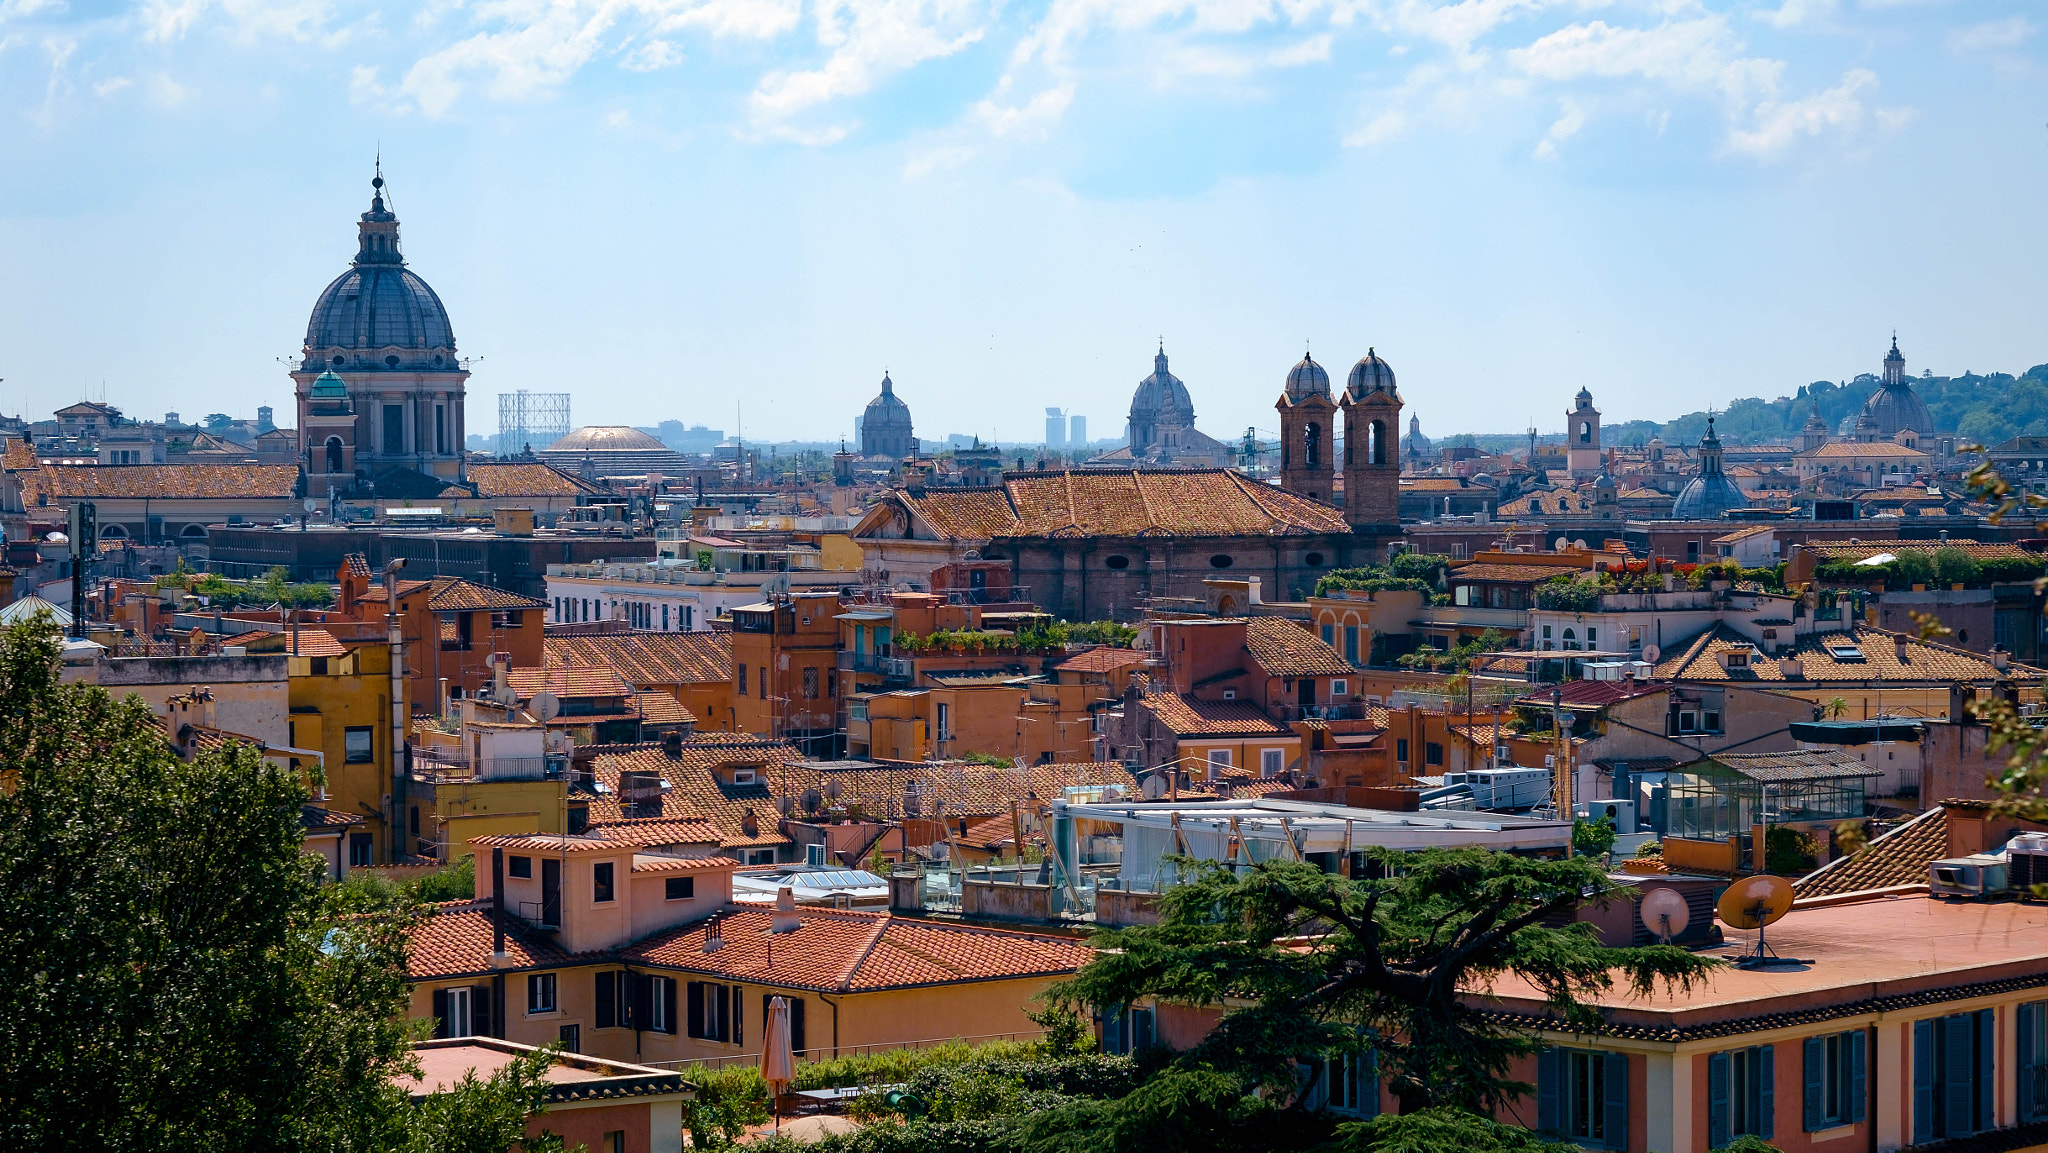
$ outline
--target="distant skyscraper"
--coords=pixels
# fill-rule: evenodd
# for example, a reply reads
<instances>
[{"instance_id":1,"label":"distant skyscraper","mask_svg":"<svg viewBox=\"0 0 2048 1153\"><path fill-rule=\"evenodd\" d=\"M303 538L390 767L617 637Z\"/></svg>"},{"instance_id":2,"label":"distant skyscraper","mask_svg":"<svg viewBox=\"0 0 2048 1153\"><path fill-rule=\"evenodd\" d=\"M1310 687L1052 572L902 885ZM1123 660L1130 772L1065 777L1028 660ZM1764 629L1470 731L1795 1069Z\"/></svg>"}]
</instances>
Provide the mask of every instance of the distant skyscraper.
<instances>
[{"instance_id":1,"label":"distant skyscraper","mask_svg":"<svg viewBox=\"0 0 2048 1153\"><path fill-rule=\"evenodd\" d=\"M1076 415L1070 418L1070 427L1069 444L1076 446L1086 446L1088 442L1086 416Z\"/></svg>"},{"instance_id":2,"label":"distant skyscraper","mask_svg":"<svg viewBox=\"0 0 2048 1153\"><path fill-rule=\"evenodd\" d=\"M1060 448L1066 443L1066 420L1064 411L1055 407L1046 407L1045 412L1045 443L1048 448Z\"/></svg>"}]
</instances>

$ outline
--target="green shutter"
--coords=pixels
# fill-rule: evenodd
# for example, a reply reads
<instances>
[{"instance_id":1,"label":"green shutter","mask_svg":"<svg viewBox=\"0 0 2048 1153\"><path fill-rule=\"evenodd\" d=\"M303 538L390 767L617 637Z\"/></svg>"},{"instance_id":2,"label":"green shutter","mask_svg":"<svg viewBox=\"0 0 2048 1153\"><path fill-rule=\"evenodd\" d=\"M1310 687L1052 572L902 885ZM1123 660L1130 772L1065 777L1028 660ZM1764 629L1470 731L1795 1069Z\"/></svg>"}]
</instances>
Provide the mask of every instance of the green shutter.
<instances>
[{"instance_id":1,"label":"green shutter","mask_svg":"<svg viewBox=\"0 0 2048 1153\"><path fill-rule=\"evenodd\" d=\"M1867 1036L1866 1031L1859 1029L1849 1035L1850 1053L1849 1115L1846 1119L1852 1123L1862 1123L1866 1117L1867 1078L1866 1073L1866 1054Z\"/></svg>"},{"instance_id":2,"label":"green shutter","mask_svg":"<svg viewBox=\"0 0 2048 1153\"><path fill-rule=\"evenodd\" d=\"M1564 1053L1553 1047L1547 1047L1538 1051L1538 1090L1537 1111L1539 1132L1558 1133L1562 1128L1561 1107Z\"/></svg>"},{"instance_id":3,"label":"green shutter","mask_svg":"<svg viewBox=\"0 0 2048 1153\"><path fill-rule=\"evenodd\" d=\"M1803 1128L1811 1133L1827 1126L1827 1122L1824 1116L1825 1044L1823 1037L1807 1037L1802 1044L1803 1060Z\"/></svg>"},{"instance_id":4,"label":"green shutter","mask_svg":"<svg viewBox=\"0 0 2048 1153\"><path fill-rule=\"evenodd\" d=\"M1924 1143L1935 1139L1935 1088L1936 1084L1935 1055L1935 1019L1925 1019L1913 1023L1913 1143Z\"/></svg>"},{"instance_id":5,"label":"green shutter","mask_svg":"<svg viewBox=\"0 0 2048 1153\"><path fill-rule=\"evenodd\" d=\"M1627 1056L1620 1053L1604 1054L1603 1132L1605 1145L1613 1149L1627 1149L1629 1142Z\"/></svg>"},{"instance_id":6,"label":"green shutter","mask_svg":"<svg viewBox=\"0 0 2048 1153\"><path fill-rule=\"evenodd\" d=\"M1718 1148L1730 1142L1730 1062L1728 1052L1711 1054L1708 1059L1708 1144L1710 1148Z\"/></svg>"},{"instance_id":7,"label":"green shutter","mask_svg":"<svg viewBox=\"0 0 2048 1153\"><path fill-rule=\"evenodd\" d=\"M1775 1121L1775 1045L1759 1046L1758 1058L1759 1064L1757 1092L1757 1126L1756 1135L1768 1141L1774 1137Z\"/></svg>"}]
</instances>

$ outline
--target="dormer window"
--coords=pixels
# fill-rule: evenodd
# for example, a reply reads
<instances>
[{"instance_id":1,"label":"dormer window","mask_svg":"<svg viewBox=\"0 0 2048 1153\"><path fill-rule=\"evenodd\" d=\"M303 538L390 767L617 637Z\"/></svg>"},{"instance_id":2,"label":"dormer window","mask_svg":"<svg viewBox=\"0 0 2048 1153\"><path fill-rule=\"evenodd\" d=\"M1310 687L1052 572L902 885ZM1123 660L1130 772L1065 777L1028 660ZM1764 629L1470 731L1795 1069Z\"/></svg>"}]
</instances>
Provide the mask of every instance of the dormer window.
<instances>
[{"instance_id":1,"label":"dormer window","mask_svg":"<svg viewBox=\"0 0 2048 1153\"><path fill-rule=\"evenodd\" d=\"M735 785L751 785L757 783L757 775L755 770L751 768L735 768L732 773L732 780Z\"/></svg>"}]
</instances>

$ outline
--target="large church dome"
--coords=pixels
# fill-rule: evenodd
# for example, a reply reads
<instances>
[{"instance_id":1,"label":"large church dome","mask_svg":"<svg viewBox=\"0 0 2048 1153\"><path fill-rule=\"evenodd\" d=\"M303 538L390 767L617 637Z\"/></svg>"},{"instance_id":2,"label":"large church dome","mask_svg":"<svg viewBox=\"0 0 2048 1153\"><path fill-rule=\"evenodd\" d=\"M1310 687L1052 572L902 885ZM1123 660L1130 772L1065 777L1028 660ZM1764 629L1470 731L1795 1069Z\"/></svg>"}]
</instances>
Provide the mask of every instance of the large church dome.
<instances>
[{"instance_id":1,"label":"large church dome","mask_svg":"<svg viewBox=\"0 0 2048 1153\"><path fill-rule=\"evenodd\" d=\"M1909 430L1923 437L1935 435L1934 423L1926 404L1917 394L1904 372L1905 362L1894 337L1891 348L1885 358L1880 388L1867 399L1857 429L1858 439L1893 441L1900 432Z\"/></svg>"},{"instance_id":2,"label":"large church dome","mask_svg":"<svg viewBox=\"0 0 2048 1153\"><path fill-rule=\"evenodd\" d=\"M446 309L432 287L406 267L400 248L397 216L388 207L381 175L374 179L371 209L359 217L359 250L351 268L325 287L312 310L305 340L305 369L340 368L349 371L387 369L418 370L449 370L457 367L455 342Z\"/></svg>"},{"instance_id":3,"label":"large church dome","mask_svg":"<svg viewBox=\"0 0 2048 1153\"><path fill-rule=\"evenodd\" d=\"M892 378L885 372L880 393L866 406L860 421L860 442L862 456L900 459L914 454L918 449L911 412L906 403L894 394Z\"/></svg>"}]
</instances>

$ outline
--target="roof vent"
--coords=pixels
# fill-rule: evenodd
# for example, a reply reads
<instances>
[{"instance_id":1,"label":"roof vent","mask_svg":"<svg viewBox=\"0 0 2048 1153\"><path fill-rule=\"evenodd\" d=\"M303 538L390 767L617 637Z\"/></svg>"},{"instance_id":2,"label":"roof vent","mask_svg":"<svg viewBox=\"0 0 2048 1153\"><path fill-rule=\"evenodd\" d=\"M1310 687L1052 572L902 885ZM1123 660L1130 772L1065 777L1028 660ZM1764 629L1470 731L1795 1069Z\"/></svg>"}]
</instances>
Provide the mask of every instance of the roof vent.
<instances>
[{"instance_id":1,"label":"roof vent","mask_svg":"<svg viewBox=\"0 0 2048 1153\"><path fill-rule=\"evenodd\" d=\"M783 885L778 891L770 931L777 934L793 932L802 926L796 911L796 904L792 887Z\"/></svg>"},{"instance_id":2,"label":"roof vent","mask_svg":"<svg viewBox=\"0 0 2048 1153\"><path fill-rule=\"evenodd\" d=\"M703 952L707 954L719 951L723 946L721 921L715 918L707 923L703 948Z\"/></svg>"},{"instance_id":3,"label":"roof vent","mask_svg":"<svg viewBox=\"0 0 2048 1153\"><path fill-rule=\"evenodd\" d=\"M1843 663L1857 663L1864 662L1866 658L1860 646L1856 644L1847 642L1831 642L1825 646L1827 654L1834 660Z\"/></svg>"}]
</instances>

